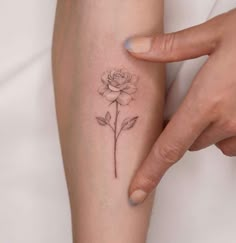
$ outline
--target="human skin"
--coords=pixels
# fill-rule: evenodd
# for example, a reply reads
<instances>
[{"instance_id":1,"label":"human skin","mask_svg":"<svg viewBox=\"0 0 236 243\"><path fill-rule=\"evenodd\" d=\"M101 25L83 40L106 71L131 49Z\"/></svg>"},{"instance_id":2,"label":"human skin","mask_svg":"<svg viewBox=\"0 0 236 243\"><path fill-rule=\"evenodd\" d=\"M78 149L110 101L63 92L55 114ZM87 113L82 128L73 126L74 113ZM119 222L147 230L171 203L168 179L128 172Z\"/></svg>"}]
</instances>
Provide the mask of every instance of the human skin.
<instances>
[{"instance_id":1,"label":"human skin","mask_svg":"<svg viewBox=\"0 0 236 243\"><path fill-rule=\"evenodd\" d=\"M191 87L184 100L163 131L155 143L151 151L138 170L131 183L129 190L129 196L136 190L144 190L143 197L136 201L137 204L143 202L150 192L156 187L167 170L181 158L187 150L194 151L200 150L214 144L227 156L236 156L236 150L236 67L236 34L235 30L236 16L236 10L232 10L216 17L202 24L179 32L146 37L131 38L126 42L126 47L133 56L141 60L161 62L169 62L178 61L195 58L204 55L209 55L208 60L197 74L192 83Z\"/></svg>"},{"instance_id":2,"label":"human skin","mask_svg":"<svg viewBox=\"0 0 236 243\"><path fill-rule=\"evenodd\" d=\"M74 243L145 243L153 200L154 192L144 204L139 207L133 207L132 202L128 200L128 187L132 177L142 161L146 156L162 129L164 97L164 64L149 63L135 59L123 49L123 43L128 37L143 34L153 34L157 31L162 32L163 4L161 0L148 0L144 1L136 0L60 0L57 5L52 52L53 72L56 108L61 146L70 200ZM115 146L115 139L122 122L127 117L129 117L120 136ZM114 134L116 116L118 112L117 130ZM135 198L143 196L138 193ZM115 168L114 157L117 159ZM116 104L119 111L116 113ZM105 74L109 69L113 70Z\"/></svg>"}]
</instances>

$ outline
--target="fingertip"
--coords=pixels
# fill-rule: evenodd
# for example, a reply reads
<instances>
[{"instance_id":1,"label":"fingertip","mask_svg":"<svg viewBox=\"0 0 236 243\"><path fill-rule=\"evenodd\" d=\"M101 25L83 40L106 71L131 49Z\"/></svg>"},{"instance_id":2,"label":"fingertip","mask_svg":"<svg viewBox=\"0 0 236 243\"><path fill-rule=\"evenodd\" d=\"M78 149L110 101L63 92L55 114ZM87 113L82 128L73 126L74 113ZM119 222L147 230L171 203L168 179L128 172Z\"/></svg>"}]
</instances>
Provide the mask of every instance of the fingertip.
<instances>
[{"instance_id":1,"label":"fingertip","mask_svg":"<svg viewBox=\"0 0 236 243\"><path fill-rule=\"evenodd\" d=\"M129 201L130 205L135 206L136 206L144 202L148 195L148 193L141 189L138 189L134 191L134 193L133 191L129 197Z\"/></svg>"},{"instance_id":2,"label":"fingertip","mask_svg":"<svg viewBox=\"0 0 236 243\"><path fill-rule=\"evenodd\" d=\"M160 162L153 151L152 149L151 151L145 160L143 161L141 165L138 169L130 184L128 193L129 197L129 201L131 205L137 205L143 203L146 199L155 189L159 183L166 170L168 169L170 165L166 163L160 163Z\"/></svg>"},{"instance_id":3,"label":"fingertip","mask_svg":"<svg viewBox=\"0 0 236 243\"><path fill-rule=\"evenodd\" d=\"M152 182L151 184L151 180L145 178L142 174L142 170L139 169L132 181L131 181L128 192L129 201L130 205L135 206L143 203L149 195L155 186ZM141 174L140 172L141 171Z\"/></svg>"},{"instance_id":4,"label":"fingertip","mask_svg":"<svg viewBox=\"0 0 236 243\"><path fill-rule=\"evenodd\" d=\"M133 37L125 40L124 45L125 49L132 53L140 54L149 52L151 48L152 44L152 37Z\"/></svg>"},{"instance_id":5,"label":"fingertip","mask_svg":"<svg viewBox=\"0 0 236 243\"><path fill-rule=\"evenodd\" d=\"M131 44L131 38L129 38L125 40L124 45L125 49L130 52L132 51Z\"/></svg>"},{"instance_id":6,"label":"fingertip","mask_svg":"<svg viewBox=\"0 0 236 243\"><path fill-rule=\"evenodd\" d=\"M130 205L132 206L136 206L144 202L146 198L148 193L145 190L142 186L142 182L140 185L140 179L138 175L138 173L136 173L131 181L130 186L129 184L128 196L128 200Z\"/></svg>"}]
</instances>

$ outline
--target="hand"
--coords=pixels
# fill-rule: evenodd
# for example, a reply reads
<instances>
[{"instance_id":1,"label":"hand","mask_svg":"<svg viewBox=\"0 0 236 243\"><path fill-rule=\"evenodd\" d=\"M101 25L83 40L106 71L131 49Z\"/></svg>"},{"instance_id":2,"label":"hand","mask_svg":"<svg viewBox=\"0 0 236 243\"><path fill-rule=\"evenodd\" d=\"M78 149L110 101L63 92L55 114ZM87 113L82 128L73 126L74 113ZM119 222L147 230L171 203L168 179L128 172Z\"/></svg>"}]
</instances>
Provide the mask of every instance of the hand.
<instances>
[{"instance_id":1,"label":"hand","mask_svg":"<svg viewBox=\"0 0 236 243\"><path fill-rule=\"evenodd\" d=\"M226 155L231 156L236 156L236 33L235 29L236 17L236 10L231 11L218 16L200 25L174 33L166 34L159 34L154 37L137 37L127 40L125 46L132 55L137 58L149 61L164 62L169 62L178 61L195 58L204 55L209 55L209 58L193 80L190 90L179 108L165 128L160 136L157 140L145 161L141 165L131 183L129 190L129 195L131 203L136 205L144 201L147 196L157 185L166 171L185 154L187 150L193 151L200 150L214 144Z\"/></svg>"}]
</instances>

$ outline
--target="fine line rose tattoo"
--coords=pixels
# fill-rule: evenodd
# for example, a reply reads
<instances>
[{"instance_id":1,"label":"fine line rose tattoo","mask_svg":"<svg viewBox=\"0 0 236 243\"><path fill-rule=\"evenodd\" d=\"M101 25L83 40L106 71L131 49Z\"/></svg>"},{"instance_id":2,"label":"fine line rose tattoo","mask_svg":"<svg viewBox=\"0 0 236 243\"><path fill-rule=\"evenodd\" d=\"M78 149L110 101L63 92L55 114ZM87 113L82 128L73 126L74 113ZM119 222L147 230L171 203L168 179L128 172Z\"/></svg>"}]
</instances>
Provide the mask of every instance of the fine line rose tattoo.
<instances>
[{"instance_id":1,"label":"fine line rose tattoo","mask_svg":"<svg viewBox=\"0 0 236 243\"><path fill-rule=\"evenodd\" d=\"M125 118L119 126L118 122L118 118L120 113L119 106L124 106L128 105L134 99L133 94L137 92L137 87L138 77L130 73L125 69L121 68L122 69L112 69L108 71L104 72L101 78L102 86L98 89L98 93L102 96L108 101L110 102L110 105L114 104L115 111L114 114L115 115L113 125L112 122L112 117L110 112L108 110L104 117L96 117L97 122L101 126L107 126L111 129L114 134L114 152L113 150L114 158L114 175L116 179L118 177L117 168L117 145L118 139L122 132L133 128L137 121L138 116L130 117Z\"/></svg>"}]
</instances>

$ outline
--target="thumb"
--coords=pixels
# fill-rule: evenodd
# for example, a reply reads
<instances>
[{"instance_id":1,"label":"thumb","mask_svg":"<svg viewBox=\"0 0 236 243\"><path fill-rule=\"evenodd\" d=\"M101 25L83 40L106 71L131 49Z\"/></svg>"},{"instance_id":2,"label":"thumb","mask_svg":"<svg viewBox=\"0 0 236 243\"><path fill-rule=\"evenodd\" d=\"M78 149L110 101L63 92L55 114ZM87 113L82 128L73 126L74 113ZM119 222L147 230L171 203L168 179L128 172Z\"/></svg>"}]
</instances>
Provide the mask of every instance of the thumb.
<instances>
[{"instance_id":1,"label":"thumb","mask_svg":"<svg viewBox=\"0 0 236 243\"><path fill-rule=\"evenodd\" d=\"M169 62L178 61L195 58L204 55L208 55L212 53L216 47L220 36L218 29L220 25L220 15L204 23L181 31L173 33L163 34L157 34L156 36L142 37L137 37L129 38L125 43L125 47L134 57L150 61L165 62Z\"/></svg>"}]
</instances>

